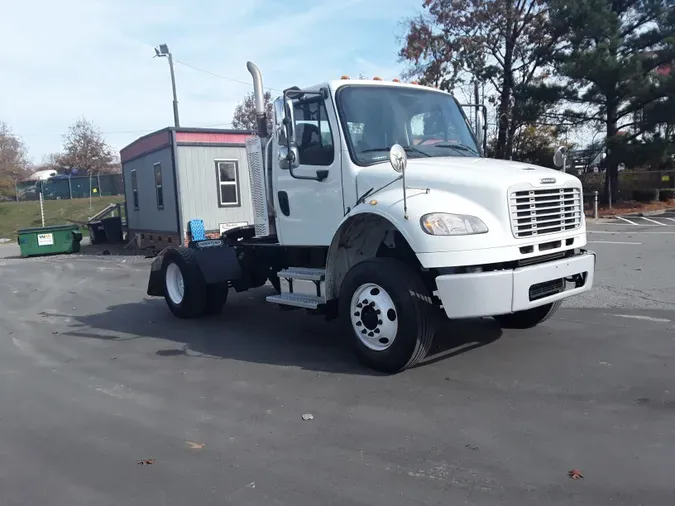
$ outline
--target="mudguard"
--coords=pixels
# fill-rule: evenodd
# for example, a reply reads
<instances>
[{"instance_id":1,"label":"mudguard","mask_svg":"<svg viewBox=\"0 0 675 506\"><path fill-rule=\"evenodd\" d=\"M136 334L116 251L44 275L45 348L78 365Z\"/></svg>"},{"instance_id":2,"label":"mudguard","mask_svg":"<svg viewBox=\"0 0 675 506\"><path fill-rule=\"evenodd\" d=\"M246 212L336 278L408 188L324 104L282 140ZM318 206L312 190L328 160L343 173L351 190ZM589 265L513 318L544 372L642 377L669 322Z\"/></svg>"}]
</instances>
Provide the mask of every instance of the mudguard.
<instances>
[{"instance_id":1,"label":"mudguard","mask_svg":"<svg viewBox=\"0 0 675 506\"><path fill-rule=\"evenodd\" d=\"M206 240L191 242L188 246L194 253L193 257L207 285L239 280L242 276L242 270L237 258L236 248L226 244L222 239L206 239ZM164 248L152 262L147 291L148 296L164 296L164 278L163 271L165 260L173 250L183 248L182 246L176 248Z\"/></svg>"}]
</instances>

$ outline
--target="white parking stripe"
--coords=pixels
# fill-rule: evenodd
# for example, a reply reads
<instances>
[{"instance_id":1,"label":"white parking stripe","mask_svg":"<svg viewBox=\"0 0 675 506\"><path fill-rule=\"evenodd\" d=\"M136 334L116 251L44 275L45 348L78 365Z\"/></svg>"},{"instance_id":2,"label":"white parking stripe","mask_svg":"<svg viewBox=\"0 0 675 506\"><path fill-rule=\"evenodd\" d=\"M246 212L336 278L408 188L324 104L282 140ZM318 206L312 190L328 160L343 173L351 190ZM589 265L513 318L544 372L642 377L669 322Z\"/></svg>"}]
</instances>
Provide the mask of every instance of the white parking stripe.
<instances>
[{"instance_id":1,"label":"white parking stripe","mask_svg":"<svg viewBox=\"0 0 675 506\"><path fill-rule=\"evenodd\" d=\"M630 231L626 230L622 231L615 231L593 230L588 230L587 228L587 233L604 234L617 235L621 234L640 235L671 235L675 234L675 232L667 231L660 232L654 231Z\"/></svg>"},{"instance_id":2,"label":"white parking stripe","mask_svg":"<svg viewBox=\"0 0 675 506\"><path fill-rule=\"evenodd\" d=\"M640 217L644 220L657 224L657 225L666 226L665 224L655 220L645 217Z\"/></svg>"},{"instance_id":3,"label":"white parking stripe","mask_svg":"<svg viewBox=\"0 0 675 506\"><path fill-rule=\"evenodd\" d=\"M589 244L599 244L597 243L604 244L627 245L640 245L643 243L637 242L631 242L611 241L605 241L599 240L597 241L588 241Z\"/></svg>"},{"instance_id":4,"label":"white parking stripe","mask_svg":"<svg viewBox=\"0 0 675 506\"><path fill-rule=\"evenodd\" d=\"M660 322L667 323L671 321L671 320L664 318L660 318L652 317L641 315L634 315L616 314L616 316L624 318L628 318L644 320L656 322Z\"/></svg>"},{"instance_id":5,"label":"white parking stripe","mask_svg":"<svg viewBox=\"0 0 675 506\"><path fill-rule=\"evenodd\" d=\"M632 225L639 226L639 224L627 219L620 216L616 216L616 218L624 221Z\"/></svg>"},{"instance_id":6,"label":"white parking stripe","mask_svg":"<svg viewBox=\"0 0 675 506\"><path fill-rule=\"evenodd\" d=\"M662 218L668 220L675 222L675 218L665 217Z\"/></svg>"}]
</instances>

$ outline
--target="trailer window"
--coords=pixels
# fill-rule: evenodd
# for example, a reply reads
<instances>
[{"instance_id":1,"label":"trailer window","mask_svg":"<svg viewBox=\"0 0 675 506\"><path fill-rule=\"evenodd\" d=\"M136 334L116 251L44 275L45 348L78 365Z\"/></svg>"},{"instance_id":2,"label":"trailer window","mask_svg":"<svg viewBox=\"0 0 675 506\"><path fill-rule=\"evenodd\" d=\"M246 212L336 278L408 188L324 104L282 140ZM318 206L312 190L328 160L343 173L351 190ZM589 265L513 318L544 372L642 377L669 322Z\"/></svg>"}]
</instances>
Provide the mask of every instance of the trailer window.
<instances>
[{"instance_id":1,"label":"trailer window","mask_svg":"<svg viewBox=\"0 0 675 506\"><path fill-rule=\"evenodd\" d=\"M134 210L139 210L139 200L138 191L137 178L136 169L131 171L131 177L132 193Z\"/></svg>"},{"instance_id":2,"label":"trailer window","mask_svg":"<svg viewBox=\"0 0 675 506\"><path fill-rule=\"evenodd\" d=\"M163 195L162 176L162 172L161 163L154 163L154 174L156 191L157 207L160 210L164 209Z\"/></svg>"},{"instance_id":3,"label":"trailer window","mask_svg":"<svg viewBox=\"0 0 675 506\"><path fill-rule=\"evenodd\" d=\"M238 162L235 160L216 160L216 171L218 186L218 197L219 207L233 207L240 206L240 196L238 170Z\"/></svg>"}]
</instances>

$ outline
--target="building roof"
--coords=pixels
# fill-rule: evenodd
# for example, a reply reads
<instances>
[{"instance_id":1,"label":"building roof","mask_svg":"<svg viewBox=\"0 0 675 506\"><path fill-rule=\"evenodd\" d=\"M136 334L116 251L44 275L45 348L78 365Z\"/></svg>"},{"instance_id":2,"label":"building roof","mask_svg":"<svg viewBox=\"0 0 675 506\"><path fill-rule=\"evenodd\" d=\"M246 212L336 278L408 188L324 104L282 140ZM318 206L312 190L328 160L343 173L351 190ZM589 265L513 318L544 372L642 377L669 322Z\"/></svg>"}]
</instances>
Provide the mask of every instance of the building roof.
<instances>
[{"instance_id":1,"label":"building roof","mask_svg":"<svg viewBox=\"0 0 675 506\"><path fill-rule=\"evenodd\" d=\"M247 138L256 133L250 130L181 127L166 127L140 137L120 150L120 158L122 163L170 145L174 136L177 144L243 144Z\"/></svg>"}]
</instances>

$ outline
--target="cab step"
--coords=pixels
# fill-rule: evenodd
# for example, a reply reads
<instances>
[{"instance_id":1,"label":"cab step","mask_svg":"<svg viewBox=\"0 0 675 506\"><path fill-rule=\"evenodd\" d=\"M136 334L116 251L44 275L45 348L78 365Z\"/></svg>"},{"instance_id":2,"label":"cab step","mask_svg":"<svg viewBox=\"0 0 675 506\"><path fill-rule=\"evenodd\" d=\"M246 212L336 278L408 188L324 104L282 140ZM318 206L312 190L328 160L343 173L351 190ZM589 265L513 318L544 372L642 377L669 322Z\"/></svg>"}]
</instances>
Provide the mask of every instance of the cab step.
<instances>
[{"instance_id":1,"label":"cab step","mask_svg":"<svg viewBox=\"0 0 675 506\"><path fill-rule=\"evenodd\" d=\"M279 305L291 306L308 309L318 309L319 305L324 302L322 298L306 294L292 293L283 293L272 295L266 297L266 302L281 304Z\"/></svg>"},{"instance_id":2,"label":"cab step","mask_svg":"<svg viewBox=\"0 0 675 506\"><path fill-rule=\"evenodd\" d=\"M307 281L325 281L325 269L321 268L292 267L288 268L280 271L277 274L279 278L283 278Z\"/></svg>"}]
</instances>

